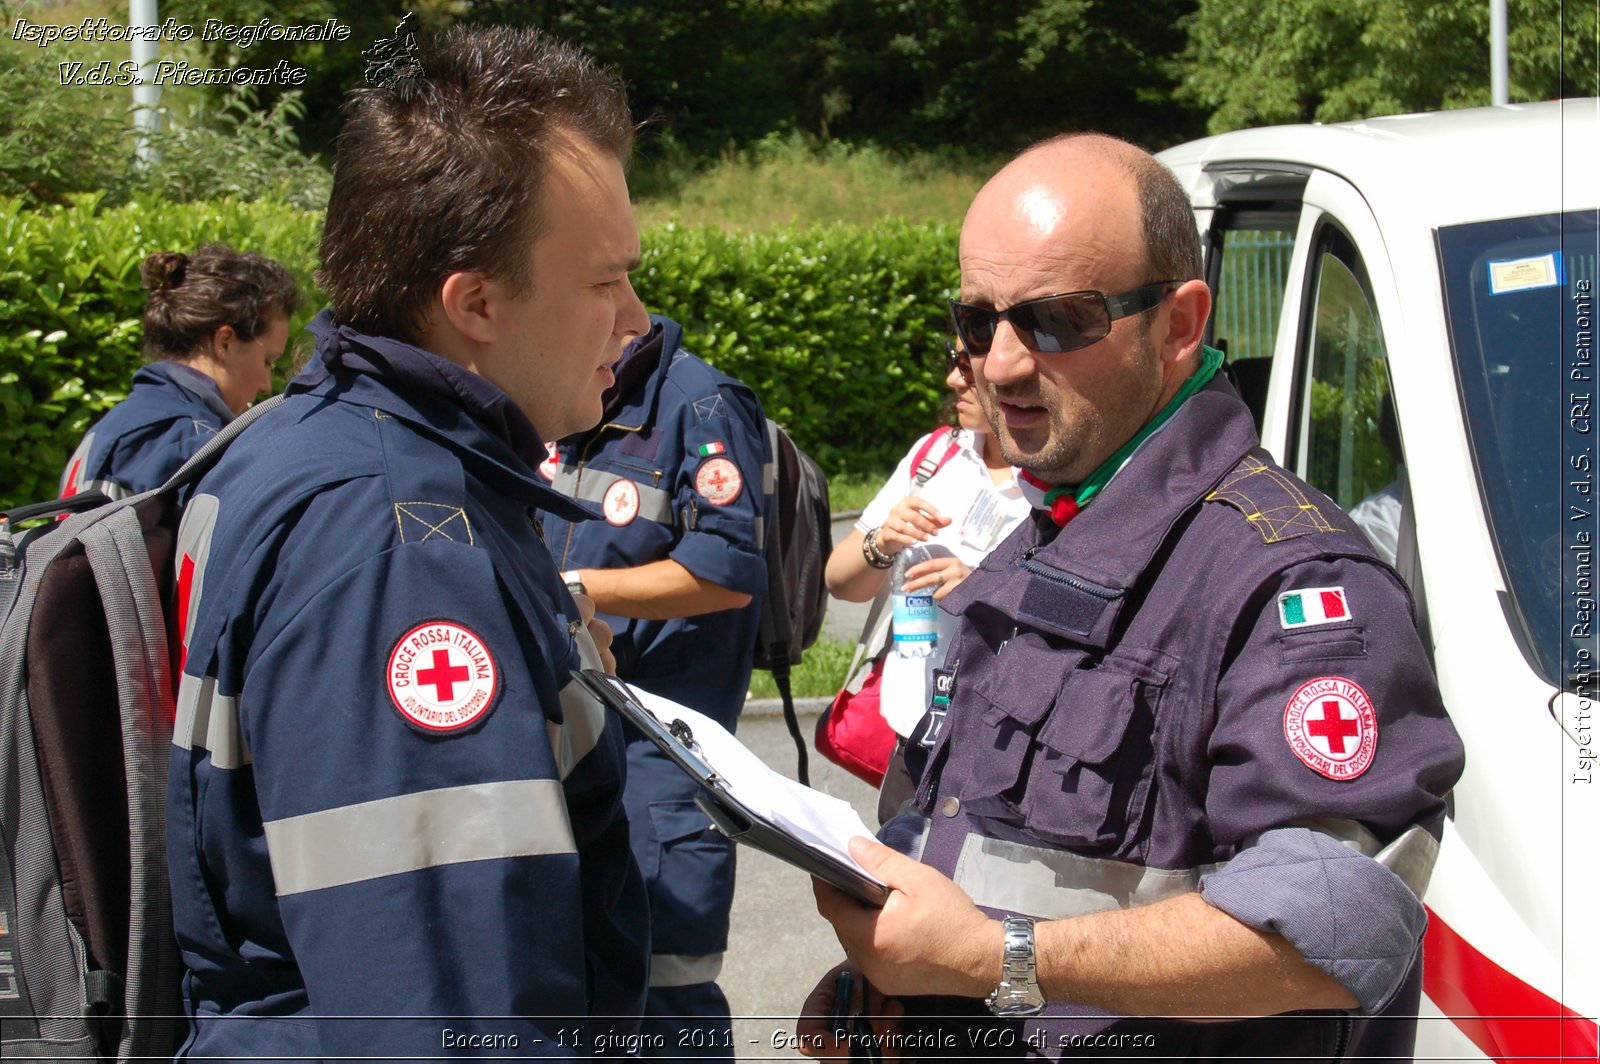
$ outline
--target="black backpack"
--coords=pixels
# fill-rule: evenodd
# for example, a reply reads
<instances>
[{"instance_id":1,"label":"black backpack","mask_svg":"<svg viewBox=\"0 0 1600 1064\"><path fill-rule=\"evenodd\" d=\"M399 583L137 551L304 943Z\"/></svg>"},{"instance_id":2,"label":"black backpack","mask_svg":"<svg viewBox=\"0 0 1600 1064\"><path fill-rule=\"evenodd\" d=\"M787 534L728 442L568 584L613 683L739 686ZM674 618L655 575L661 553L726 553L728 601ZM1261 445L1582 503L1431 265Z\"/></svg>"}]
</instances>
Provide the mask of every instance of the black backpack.
<instances>
[{"instance_id":1,"label":"black backpack","mask_svg":"<svg viewBox=\"0 0 1600 1064\"><path fill-rule=\"evenodd\" d=\"M230 423L161 488L112 502L97 491L0 513L0 857L0 1052L6 1059L60 1057L118 1060L172 1056L187 1028L179 995L183 966L173 931L164 821L178 654L173 565L182 489L197 480L244 427L278 402L270 398ZM14 532L26 520L58 517L47 525Z\"/></svg>"},{"instance_id":2,"label":"black backpack","mask_svg":"<svg viewBox=\"0 0 1600 1064\"><path fill-rule=\"evenodd\" d=\"M823 570L832 548L831 519L826 476L815 461L798 448L783 428L769 418L766 422L773 471L764 528L764 546L768 568L768 582L754 653L754 665L771 672L784 704L785 721L798 749L798 781L809 784L806 742L798 724L789 682L790 667L801 662L804 651L814 644L822 627L828 597Z\"/></svg>"}]
</instances>

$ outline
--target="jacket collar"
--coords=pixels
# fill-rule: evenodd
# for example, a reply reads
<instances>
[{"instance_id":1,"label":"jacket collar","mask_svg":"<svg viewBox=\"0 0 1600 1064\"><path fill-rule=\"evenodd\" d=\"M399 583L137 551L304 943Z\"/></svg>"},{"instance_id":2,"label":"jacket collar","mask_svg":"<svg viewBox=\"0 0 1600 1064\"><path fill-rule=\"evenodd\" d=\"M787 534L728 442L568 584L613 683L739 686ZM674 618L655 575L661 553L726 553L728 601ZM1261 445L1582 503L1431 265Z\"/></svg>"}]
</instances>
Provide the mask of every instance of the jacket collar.
<instances>
[{"instance_id":1,"label":"jacket collar","mask_svg":"<svg viewBox=\"0 0 1600 1064\"><path fill-rule=\"evenodd\" d=\"M373 337L335 322L326 309L307 326L317 340L316 357L287 387L287 394L314 393L336 400L369 406L409 422L458 455L464 465L505 494L576 521L599 515L597 511L555 491L533 473L546 456L546 448L535 426L505 392L485 378L417 346L388 337Z\"/></svg>"},{"instance_id":2,"label":"jacket collar","mask_svg":"<svg viewBox=\"0 0 1600 1064\"><path fill-rule=\"evenodd\" d=\"M210 376L178 360L166 359L143 366L136 373L133 379L134 386L144 383L156 385L171 384L188 393L220 416L224 424L233 419L234 415L223 399L218 385Z\"/></svg>"},{"instance_id":3,"label":"jacket collar","mask_svg":"<svg viewBox=\"0 0 1600 1064\"><path fill-rule=\"evenodd\" d=\"M1028 580L1029 574L1015 565L1024 546L1032 560L1112 594L1096 630L1113 621L1127 596L1120 594L1135 585L1167 540L1174 525L1212 490L1259 442L1248 410L1224 378L1218 376L1182 405L1163 430L1148 438L1100 493L1097 500L1040 547L1041 530L1032 522L1012 540L1016 548L991 552L979 568ZM997 585L991 580L962 582L943 602L944 610L959 615L975 602L994 595Z\"/></svg>"},{"instance_id":4,"label":"jacket collar","mask_svg":"<svg viewBox=\"0 0 1600 1064\"><path fill-rule=\"evenodd\" d=\"M653 422L657 411L660 392L666 378L668 368L679 351L683 328L672 320L656 315L651 315L652 330L628 345L618 365L616 382L603 395L602 427L617 420L632 429Z\"/></svg>"}]
</instances>

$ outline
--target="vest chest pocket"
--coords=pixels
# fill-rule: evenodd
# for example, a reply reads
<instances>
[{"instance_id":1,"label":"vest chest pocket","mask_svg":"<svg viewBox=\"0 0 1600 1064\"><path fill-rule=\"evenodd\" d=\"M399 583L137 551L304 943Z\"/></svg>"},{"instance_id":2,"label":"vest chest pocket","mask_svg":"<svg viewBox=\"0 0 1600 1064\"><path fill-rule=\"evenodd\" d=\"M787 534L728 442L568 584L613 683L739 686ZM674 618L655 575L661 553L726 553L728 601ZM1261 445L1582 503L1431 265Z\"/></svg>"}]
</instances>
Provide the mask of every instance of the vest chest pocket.
<instances>
[{"instance_id":1,"label":"vest chest pocket","mask_svg":"<svg viewBox=\"0 0 1600 1064\"><path fill-rule=\"evenodd\" d=\"M1042 841L1109 856L1136 849L1154 767L1153 737L1157 712L1169 677L1141 662L1112 655L1094 664L1083 651L1039 646L1029 648L1007 664L999 688L1010 682L1035 690L1047 679L1055 685L1044 699L993 699L985 721L993 730L983 765L975 767L967 811L1015 825Z\"/></svg>"}]
</instances>

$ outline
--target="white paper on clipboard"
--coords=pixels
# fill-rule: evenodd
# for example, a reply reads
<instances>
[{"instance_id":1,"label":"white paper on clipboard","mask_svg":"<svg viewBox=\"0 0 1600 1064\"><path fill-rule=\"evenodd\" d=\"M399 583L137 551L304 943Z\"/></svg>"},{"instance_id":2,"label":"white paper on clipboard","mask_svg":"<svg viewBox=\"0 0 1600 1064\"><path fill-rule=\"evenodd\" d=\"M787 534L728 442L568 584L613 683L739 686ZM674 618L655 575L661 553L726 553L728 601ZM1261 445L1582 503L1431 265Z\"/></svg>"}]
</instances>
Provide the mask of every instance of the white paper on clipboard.
<instances>
[{"instance_id":1,"label":"white paper on clipboard","mask_svg":"<svg viewBox=\"0 0 1600 1064\"><path fill-rule=\"evenodd\" d=\"M639 701L664 723L679 719L690 727L704 759L745 807L794 833L797 837L853 865L847 845L850 838L857 836L875 837L848 802L803 785L776 772L714 720L673 701L629 685Z\"/></svg>"}]
</instances>

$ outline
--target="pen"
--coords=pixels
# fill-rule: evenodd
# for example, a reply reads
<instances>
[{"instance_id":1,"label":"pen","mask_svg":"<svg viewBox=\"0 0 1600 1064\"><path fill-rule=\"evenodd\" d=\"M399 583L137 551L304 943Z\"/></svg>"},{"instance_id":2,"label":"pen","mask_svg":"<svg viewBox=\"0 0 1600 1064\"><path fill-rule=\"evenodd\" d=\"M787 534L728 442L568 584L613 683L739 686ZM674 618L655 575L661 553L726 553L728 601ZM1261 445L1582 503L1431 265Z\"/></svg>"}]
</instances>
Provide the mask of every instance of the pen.
<instances>
[{"instance_id":1,"label":"pen","mask_svg":"<svg viewBox=\"0 0 1600 1064\"><path fill-rule=\"evenodd\" d=\"M864 976L861 980L861 1010L856 1013L853 1020L854 1037L851 1046L851 1059L872 1062L880 1061L882 1055L875 1036L875 1032L867 1013L870 986Z\"/></svg>"},{"instance_id":2,"label":"pen","mask_svg":"<svg viewBox=\"0 0 1600 1064\"><path fill-rule=\"evenodd\" d=\"M847 968L837 972L833 1001L830 1013L830 1024L835 1039L844 1039L849 1035L850 1012L850 1002L852 991L852 971Z\"/></svg>"}]
</instances>

